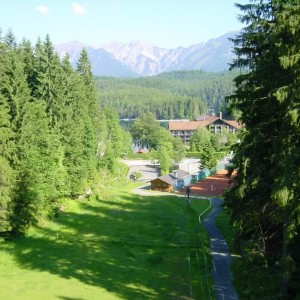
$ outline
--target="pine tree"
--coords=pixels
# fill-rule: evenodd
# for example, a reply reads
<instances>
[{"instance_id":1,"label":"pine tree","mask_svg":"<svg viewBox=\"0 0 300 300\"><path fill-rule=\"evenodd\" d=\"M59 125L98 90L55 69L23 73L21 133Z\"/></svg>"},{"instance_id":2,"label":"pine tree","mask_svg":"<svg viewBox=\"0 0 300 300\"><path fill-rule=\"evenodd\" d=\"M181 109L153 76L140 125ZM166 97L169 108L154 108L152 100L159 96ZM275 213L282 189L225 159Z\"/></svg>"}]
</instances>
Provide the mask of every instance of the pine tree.
<instances>
[{"instance_id":1,"label":"pine tree","mask_svg":"<svg viewBox=\"0 0 300 300\"><path fill-rule=\"evenodd\" d=\"M11 28L9 28L6 34L3 39L3 40L5 43L6 44L11 48L15 50L17 47L17 43L14 33L13 33Z\"/></svg>"},{"instance_id":2,"label":"pine tree","mask_svg":"<svg viewBox=\"0 0 300 300\"><path fill-rule=\"evenodd\" d=\"M291 251L291 246L299 241L298 234L300 226L299 217L300 208L299 201L300 192L299 188L300 144L300 128L299 124L300 116L299 110L300 100L300 69L299 65L300 57L300 1L287 1L276 13L276 24L275 33L277 40L276 44L281 68L281 73L282 83L272 93L276 98L280 106L282 117L277 136L274 157L277 163L274 173L276 177L273 187L273 192L272 196L279 206L283 224L282 241L282 249L281 262L282 266L281 291L282 295L288 295L288 283L295 266L295 262L299 259L299 255Z\"/></svg>"},{"instance_id":3,"label":"pine tree","mask_svg":"<svg viewBox=\"0 0 300 300\"><path fill-rule=\"evenodd\" d=\"M4 68L4 75L2 78L2 94L7 98L10 109L11 120L13 128L13 130L17 132L20 128L22 120L23 111L24 104L30 100L30 89L29 91L27 80L24 69L24 65L22 61L20 61L18 52L8 44L7 51L5 54L6 58L6 64Z\"/></svg>"},{"instance_id":4,"label":"pine tree","mask_svg":"<svg viewBox=\"0 0 300 300\"><path fill-rule=\"evenodd\" d=\"M3 81L0 81L0 196L0 232L10 231L12 228L11 222L11 218L13 210L14 193L15 187L16 175L13 166L13 155L15 148L14 137L14 133L12 129L10 110L8 100L3 91ZM3 54L5 51L6 47L0 40L0 78L4 79L5 75L4 69L7 63L6 58Z\"/></svg>"},{"instance_id":5,"label":"pine tree","mask_svg":"<svg viewBox=\"0 0 300 300\"><path fill-rule=\"evenodd\" d=\"M99 129L98 120L99 108L98 101L98 97L96 89L90 61L89 61L87 53L84 48L80 54L80 56L77 65L77 71L83 83L84 103L83 110L84 120L84 131L85 129L84 138L85 138L84 142L85 156L87 167L89 173L89 177L92 177L96 170L96 155L98 140L97 133Z\"/></svg>"},{"instance_id":6,"label":"pine tree","mask_svg":"<svg viewBox=\"0 0 300 300\"><path fill-rule=\"evenodd\" d=\"M57 136L49 126L49 120L46 111L46 103L39 101L37 102L30 102L26 104L24 116L21 129L18 149L19 153L19 164L20 166L17 202L15 207L14 224L15 230L19 232L24 232L30 225L37 224L40 219L48 215L59 196L65 194L65 173L63 163L63 150Z\"/></svg>"},{"instance_id":7,"label":"pine tree","mask_svg":"<svg viewBox=\"0 0 300 300\"><path fill-rule=\"evenodd\" d=\"M27 79L28 86L30 89L31 96L33 96L34 87L37 85L37 80L35 72L35 63L34 50L29 40L23 39L21 43L18 48L18 50L19 56L24 65L24 72Z\"/></svg>"},{"instance_id":8,"label":"pine tree","mask_svg":"<svg viewBox=\"0 0 300 300\"><path fill-rule=\"evenodd\" d=\"M0 231L7 231L12 229L11 219L13 215L13 210L15 205L16 185L18 174L18 159L17 155L18 135L21 126L22 118L24 113L23 108L24 104L30 99L29 91L24 73L24 67L22 63L18 58L18 54L15 39L10 30L4 39L5 43L0 42L0 126L0 157L1 163L0 172L1 176L0 185L1 193L0 213L2 221Z\"/></svg>"},{"instance_id":9,"label":"pine tree","mask_svg":"<svg viewBox=\"0 0 300 300\"><path fill-rule=\"evenodd\" d=\"M237 90L231 99L235 107L241 111L240 121L245 125L246 129L242 136L242 140L235 157L236 162L239 167L236 187L231 192L227 199L227 205L232 209L232 213L241 230L240 234L246 237L250 236L258 242L262 250L266 249L267 236L271 235L272 230L276 230L275 226L270 228L270 216L273 206L270 196L273 179L269 172L273 167L272 155L273 151L273 141L272 137L277 135L276 131L278 127L278 103L273 97L269 97L270 90L275 88L279 79L279 64L271 31L273 9L268 1L239 6L246 14L240 19L248 25L234 41L236 46L235 50L238 56L233 65L234 69L247 67L251 70L245 74L243 73L235 79ZM262 211L262 207L268 207Z\"/></svg>"},{"instance_id":10,"label":"pine tree","mask_svg":"<svg viewBox=\"0 0 300 300\"><path fill-rule=\"evenodd\" d=\"M64 146L65 157L64 158L64 164L67 170L68 175L67 179L70 195L78 195L84 193L87 186L90 174L89 173L89 167L86 160L85 139L86 130L85 119L87 116L87 112L83 81L73 69L69 61L69 56L64 56L62 63L62 70L63 70L61 87L63 96L57 114L57 124L60 134L61 141Z\"/></svg>"},{"instance_id":11,"label":"pine tree","mask_svg":"<svg viewBox=\"0 0 300 300\"><path fill-rule=\"evenodd\" d=\"M200 157L200 167L201 169L204 168L209 170L213 170L216 166L217 162L216 158L214 157L213 148L209 140L205 142L201 150Z\"/></svg>"},{"instance_id":12,"label":"pine tree","mask_svg":"<svg viewBox=\"0 0 300 300\"><path fill-rule=\"evenodd\" d=\"M34 97L38 100L43 100L46 104L46 110L49 117L51 126L55 127L57 123L57 116L59 108L61 104L61 100L62 96L61 92L62 88L61 83L61 77L62 71L60 62L58 56L50 39L49 35L47 35L45 40L42 44L39 40L36 46L35 61L34 67L35 71L36 82L35 86Z\"/></svg>"},{"instance_id":13,"label":"pine tree","mask_svg":"<svg viewBox=\"0 0 300 300\"><path fill-rule=\"evenodd\" d=\"M226 205L230 208L232 217L242 238L251 239L266 256L281 257L282 274L281 291L282 296L287 296L289 275L291 276L295 261L289 249L289 245L295 241L296 234L299 230L298 214L299 210L298 200L299 194L298 184L299 176L299 77L299 1L287 0L283 1L270 0L266 1L254 1L250 4L238 6L246 13L240 19L248 25L234 41L236 46L235 51L238 56L232 67L248 70L235 79L237 91L231 98L233 107L241 111L240 120L245 126L240 145L236 148L235 163L238 170L234 188L230 190L225 199ZM282 244L281 248L273 247Z\"/></svg>"}]
</instances>

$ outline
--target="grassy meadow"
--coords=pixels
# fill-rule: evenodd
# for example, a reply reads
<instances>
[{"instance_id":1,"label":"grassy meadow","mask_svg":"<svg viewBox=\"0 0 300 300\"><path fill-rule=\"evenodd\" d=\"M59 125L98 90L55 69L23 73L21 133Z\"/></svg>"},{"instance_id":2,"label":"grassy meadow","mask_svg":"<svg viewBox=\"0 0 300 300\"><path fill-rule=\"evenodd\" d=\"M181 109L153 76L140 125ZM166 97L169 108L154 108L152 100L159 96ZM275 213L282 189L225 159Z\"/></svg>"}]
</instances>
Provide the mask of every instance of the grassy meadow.
<instances>
[{"instance_id":1,"label":"grassy meadow","mask_svg":"<svg viewBox=\"0 0 300 300\"><path fill-rule=\"evenodd\" d=\"M12 300L43 299L84 300L98 299L214 299L210 274L209 242L207 234L198 220L198 215L210 205L206 200L193 200L191 207L187 207L184 199L173 196L140 196L129 193L134 185L130 184L125 187L113 189L108 193L95 199L83 200L66 200L64 212L52 221L43 221L39 228L33 228L23 237L16 237L0 241L0 299Z\"/></svg>"}]
</instances>

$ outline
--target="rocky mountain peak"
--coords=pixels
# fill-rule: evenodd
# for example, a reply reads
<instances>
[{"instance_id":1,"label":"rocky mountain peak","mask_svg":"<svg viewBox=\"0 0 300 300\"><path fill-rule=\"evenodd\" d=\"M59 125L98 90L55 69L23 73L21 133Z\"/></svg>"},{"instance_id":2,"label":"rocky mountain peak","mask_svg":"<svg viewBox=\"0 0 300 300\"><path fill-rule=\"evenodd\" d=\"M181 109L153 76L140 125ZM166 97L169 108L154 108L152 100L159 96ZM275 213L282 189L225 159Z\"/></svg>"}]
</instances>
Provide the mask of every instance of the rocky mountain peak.
<instances>
[{"instance_id":1,"label":"rocky mountain peak","mask_svg":"<svg viewBox=\"0 0 300 300\"><path fill-rule=\"evenodd\" d=\"M194 70L201 69L205 71L209 71L216 72L228 69L228 64L232 61L233 57L232 49L233 45L229 38L235 36L238 32L231 32L206 42L193 45L189 47L179 47L175 49L167 49L155 46L147 42L142 41L122 42L114 42L104 45L91 47L83 44L77 41L73 41L69 43L61 44L56 46L57 51L61 55L67 52L70 54L71 63L76 64L75 61L83 47L87 49L93 68L94 74L99 76L104 75L114 76L118 77L123 76L150 76L165 72L177 70ZM105 59L105 71L101 66L100 61L103 63Z\"/></svg>"}]
</instances>

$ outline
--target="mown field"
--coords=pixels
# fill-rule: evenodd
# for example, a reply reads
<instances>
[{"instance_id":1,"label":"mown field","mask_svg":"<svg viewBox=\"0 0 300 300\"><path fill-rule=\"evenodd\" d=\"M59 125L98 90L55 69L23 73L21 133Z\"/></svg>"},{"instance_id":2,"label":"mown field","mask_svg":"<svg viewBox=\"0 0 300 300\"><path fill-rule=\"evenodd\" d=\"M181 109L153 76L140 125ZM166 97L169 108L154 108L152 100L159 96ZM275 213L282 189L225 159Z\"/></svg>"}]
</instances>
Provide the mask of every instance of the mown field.
<instances>
[{"instance_id":1,"label":"mown field","mask_svg":"<svg viewBox=\"0 0 300 300\"><path fill-rule=\"evenodd\" d=\"M0 299L53 299L76 300L109 299L214 299L210 274L209 242L207 234L198 220L198 215L208 207L209 203L205 200L193 200L191 207L187 207L184 199L171 196L140 196L131 194L132 185L127 185L124 189L117 188L96 199L80 201L70 200L66 201L64 211L55 220L43 222L39 228L31 229L26 236L1 240L0 247Z\"/></svg>"}]
</instances>

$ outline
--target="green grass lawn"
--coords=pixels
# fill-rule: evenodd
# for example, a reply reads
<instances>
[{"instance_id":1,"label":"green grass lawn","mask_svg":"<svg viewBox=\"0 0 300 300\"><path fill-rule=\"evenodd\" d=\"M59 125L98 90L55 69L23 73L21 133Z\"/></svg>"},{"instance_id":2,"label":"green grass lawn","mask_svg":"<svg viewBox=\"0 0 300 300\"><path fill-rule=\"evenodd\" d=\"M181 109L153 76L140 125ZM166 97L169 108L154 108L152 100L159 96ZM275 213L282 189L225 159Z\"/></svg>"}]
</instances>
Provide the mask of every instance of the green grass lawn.
<instances>
[{"instance_id":1,"label":"green grass lawn","mask_svg":"<svg viewBox=\"0 0 300 300\"><path fill-rule=\"evenodd\" d=\"M209 242L207 234L198 220L198 215L210 205L206 200L193 200L191 207L186 207L185 199L172 196L140 196L129 193L130 185L126 190L114 189L111 194L93 200L77 201L67 200L65 212L54 221L45 221L38 229L31 229L25 237L12 238L0 243L0 299L31 299L54 299L75 300L110 299L214 299L210 274Z\"/></svg>"}]
</instances>

